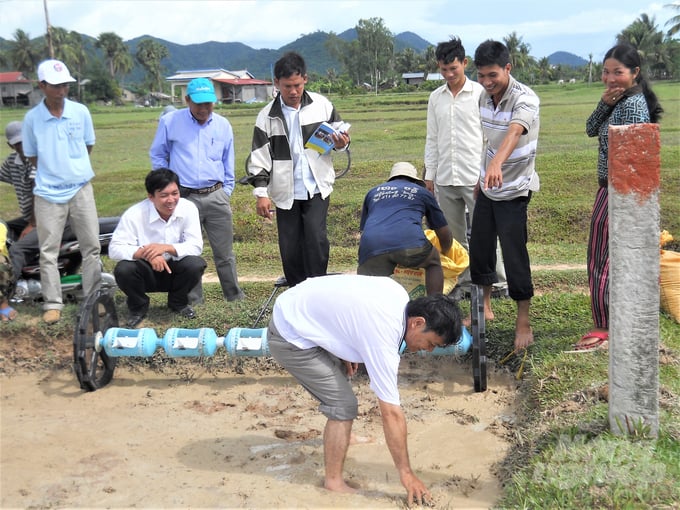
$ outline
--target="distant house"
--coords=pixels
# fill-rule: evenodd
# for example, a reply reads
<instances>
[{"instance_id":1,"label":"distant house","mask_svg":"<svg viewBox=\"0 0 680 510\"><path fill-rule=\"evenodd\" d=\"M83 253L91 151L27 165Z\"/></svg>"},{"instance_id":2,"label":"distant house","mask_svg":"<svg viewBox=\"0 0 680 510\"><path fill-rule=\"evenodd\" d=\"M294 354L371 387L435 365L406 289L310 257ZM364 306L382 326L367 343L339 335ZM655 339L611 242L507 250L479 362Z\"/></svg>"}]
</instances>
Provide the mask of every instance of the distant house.
<instances>
[{"instance_id":1,"label":"distant house","mask_svg":"<svg viewBox=\"0 0 680 510\"><path fill-rule=\"evenodd\" d=\"M205 70L183 70L165 79L171 84L171 94L173 98L179 96L184 100L187 85L193 78L208 78L213 82L218 102L220 103L265 102L272 98L273 87L271 82L257 79L246 70L236 71L229 71L222 69L207 69Z\"/></svg>"},{"instance_id":2,"label":"distant house","mask_svg":"<svg viewBox=\"0 0 680 510\"><path fill-rule=\"evenodd\" d=\"M33 84L31 80L24 76L22 72L16 71L0 72L0 106L29 106L36 103L36 99L32 98Z\"/></svg>"},{"instance_id":3,"label":"distant house","mask_svg":"<svg viewBox=\"0 0 680 510\"><path fill-rule=\"evenodd\" d=\"M417 72L413 73L403 73L402 78L407 85L417 85L423 82L425 73L421 72Z\"/></svg>"},{"instance_id":4,"label":"distant house","mask_svg":"<svg viewBox=\"0 0 680 510\"><path fill-rule=\"evenodd\" d=\"M436 81L444 79L442 75L438 73L412 72L414 73L403 73L402 78L407 85L417 85L422 83L425 81Z\"/></svg>"}]
</instances>

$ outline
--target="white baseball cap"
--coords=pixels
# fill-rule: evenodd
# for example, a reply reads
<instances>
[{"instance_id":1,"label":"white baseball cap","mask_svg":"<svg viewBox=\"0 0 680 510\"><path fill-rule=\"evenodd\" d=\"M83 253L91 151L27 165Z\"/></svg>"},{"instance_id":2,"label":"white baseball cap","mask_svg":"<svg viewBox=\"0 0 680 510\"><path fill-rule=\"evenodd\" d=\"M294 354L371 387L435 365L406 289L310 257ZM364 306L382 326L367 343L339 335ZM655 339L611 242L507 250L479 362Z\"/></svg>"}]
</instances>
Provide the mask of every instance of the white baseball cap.
<instances>
[{"instance_id":1,"label":"white baseball cap","mask_svg":"<svg viewBox=\"0 0 680 510\"><path fill-rule=\"evenodd\" d=\"M37 72L39 81L44 81L52 85L57 85L76 81L70 74L69 70L64 63L58 60L46 60L39 64Z\"/></svg>"}]
</instances>

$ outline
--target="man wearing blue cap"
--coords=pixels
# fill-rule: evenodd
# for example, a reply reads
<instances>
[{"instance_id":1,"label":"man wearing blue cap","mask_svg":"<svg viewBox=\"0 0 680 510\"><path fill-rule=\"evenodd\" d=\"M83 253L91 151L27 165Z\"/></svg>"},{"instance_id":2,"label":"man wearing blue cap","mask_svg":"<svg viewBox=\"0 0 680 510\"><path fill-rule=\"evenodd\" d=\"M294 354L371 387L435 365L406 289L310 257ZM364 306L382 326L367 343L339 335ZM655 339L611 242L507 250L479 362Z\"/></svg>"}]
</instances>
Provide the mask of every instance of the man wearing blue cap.
<instances>
[{"instance_id":1,"label":"man wearing blue cap","mask_svg":"<svg viewBox=\"0 0 680 510\"><path fill-rule=\"evenodd\" d=\"M212 82L205 78L196 78L188 83L185 101L189 107L167 113L160 118L156 134L150 149L152 169L169 168L179 176L181 195L194 203L199 210L200 222L206 233L212 249L216 269L224 297L228 301L240 300L245 297L238 284L235 256L233 252L233 228L230 198L235 183L234 172L234 143L232 126L227 119L213 112L213 106L217 99ZM189 295L190 303L199 303L203 300L202 289L199 284Z\"/></svg>"}]
</instances>

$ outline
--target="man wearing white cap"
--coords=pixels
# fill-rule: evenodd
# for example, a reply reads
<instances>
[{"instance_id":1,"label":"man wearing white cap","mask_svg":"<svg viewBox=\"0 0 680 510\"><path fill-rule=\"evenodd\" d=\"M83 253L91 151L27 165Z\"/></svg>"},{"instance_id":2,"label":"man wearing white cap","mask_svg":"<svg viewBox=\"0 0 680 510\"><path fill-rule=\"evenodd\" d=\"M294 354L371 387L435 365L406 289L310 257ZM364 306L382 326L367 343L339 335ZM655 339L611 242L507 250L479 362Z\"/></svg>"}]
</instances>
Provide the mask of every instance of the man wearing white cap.
<instances>
[{"instance_id":1,"label":"man wearing white cap","mask_svg":"<svg viewBox=\"0 0 680 510\"><path fill-rule=\"evenodd\" d=\"M433 194L426 189L424 181L419 178L416 168L408 162L399 162L393 165L388 181L369 190L364 199L360 224L361 237L359 247L359 259L358 274L372 276L390 276L397 265L413 268L424 268L427 295L443 293L444 277L439 252L427 238L422 226L423 216L427 219L428 226L436 233L442 252L446 252L452 247L453 237L445 217Z\"/></svg>"},{"instance_id":2,"label":"man wearing white cap","mask_svg":"<svg viewBox=\"0 0 680 510\"><path fill-rule=\"evenodd\" d=\"M181 196L194 203L199 210L200 222L205 231L212 249L215 266L224 298L228 301L242 300L245 296L238 284L235 256L233 252L233 225L230 198L235 184L234 161L234 140L232 127L227 119L213 112L214 104L217 100L212 82L206 78L197 78L188 82L186 100L188 108L172 111L161 116L150 150L152 169L169 168L179 176ZM190 304L203 302L202 289L200 284L189 293Z\"/></svg>"},{"instance_id":3,"label":"man wearing white cap","mask_svg":"<svg viewBox=\"0 0 680 510\"><path fill-rule=\"evenodd\" d=\"M43 300L43 321L50 324L60 321L63 304L57 259L63 231L68 219L77 238L83 258L83 289L85 296L99 288L101 277L98 217L91 180L94 176L89 155L95 142L95 132L88 108L67 98L70 83L75 82L64 62L56 60L46 60L39 64L37 72L40 88L45 98L25 115L22 130L23 149L30 162L37 167L34 191L35 200L34 208L40 248L40 270Z\"/></svg>"}]
</instances>

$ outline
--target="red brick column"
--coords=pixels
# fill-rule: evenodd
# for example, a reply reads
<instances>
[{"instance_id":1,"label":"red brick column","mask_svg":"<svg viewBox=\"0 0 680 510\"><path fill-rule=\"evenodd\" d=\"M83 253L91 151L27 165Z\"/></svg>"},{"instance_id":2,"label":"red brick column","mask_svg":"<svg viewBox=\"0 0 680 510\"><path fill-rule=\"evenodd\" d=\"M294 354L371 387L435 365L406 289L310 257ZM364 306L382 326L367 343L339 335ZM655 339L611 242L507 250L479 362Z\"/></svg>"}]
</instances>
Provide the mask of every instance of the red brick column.
<instances>
[{"instance_id":1,"label":"red brick column","mask_svg":"<svg viewBox=\"0 0 680 510\"><path fill-rule=\"evenodd\" d=\"M609 314L609 414L611 433L623 435L643 432L652 436L658 435L659 369L659 242L660 224L659 201L660 169L660 147L659 126L653 123L609 127L609 158L608 162L610 283Z\"/></svg>"}]
</instances>

